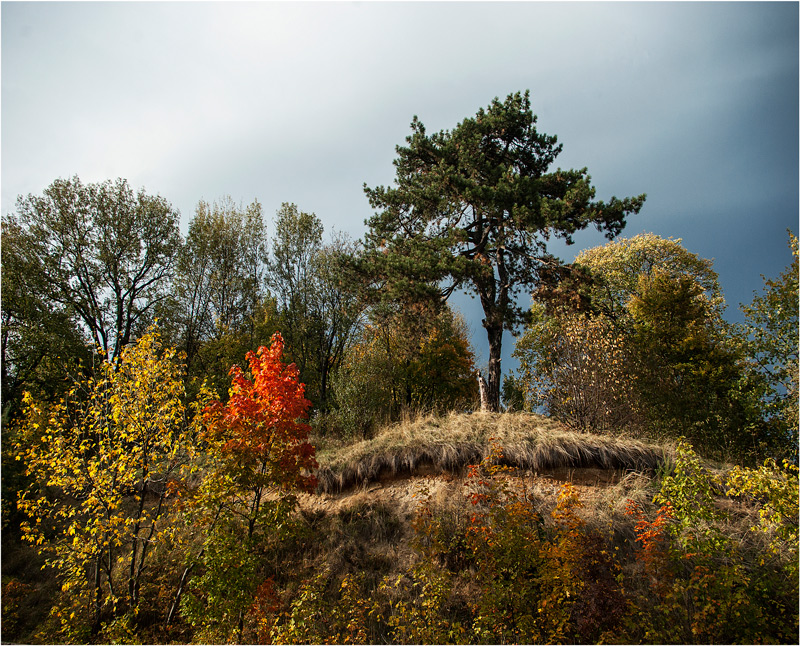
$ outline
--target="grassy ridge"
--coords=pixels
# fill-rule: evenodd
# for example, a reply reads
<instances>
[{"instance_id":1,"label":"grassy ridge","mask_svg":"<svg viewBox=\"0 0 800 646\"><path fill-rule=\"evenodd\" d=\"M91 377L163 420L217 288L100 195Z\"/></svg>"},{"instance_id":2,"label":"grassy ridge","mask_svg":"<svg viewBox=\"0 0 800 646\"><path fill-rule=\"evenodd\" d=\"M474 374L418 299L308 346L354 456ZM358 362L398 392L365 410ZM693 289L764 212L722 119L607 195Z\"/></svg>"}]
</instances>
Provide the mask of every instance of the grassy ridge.
<instances>
[{"instance_id":1,"label":"grassy ridge","mask_svg":"<svg viewBox=\"0 0 800 646\"><path fill-rule=\"evenodd\" d=\"M671 447L652 445L627 437L574 433L558 423L543 416L527 413L498 414L488 413L451 413L445 416L430 415L396 424L385 429L373 438L339 448L321 448L319 452L318 490L322 493L335 493L389 476L410 474L423 465L438 472L458 470L470 464L478 463L488 455L493 441L502 446L506 464L511 466L538 471L564 467L616 469L635 471L653 471L672 454Z\"/></svg>"}]
</instances>

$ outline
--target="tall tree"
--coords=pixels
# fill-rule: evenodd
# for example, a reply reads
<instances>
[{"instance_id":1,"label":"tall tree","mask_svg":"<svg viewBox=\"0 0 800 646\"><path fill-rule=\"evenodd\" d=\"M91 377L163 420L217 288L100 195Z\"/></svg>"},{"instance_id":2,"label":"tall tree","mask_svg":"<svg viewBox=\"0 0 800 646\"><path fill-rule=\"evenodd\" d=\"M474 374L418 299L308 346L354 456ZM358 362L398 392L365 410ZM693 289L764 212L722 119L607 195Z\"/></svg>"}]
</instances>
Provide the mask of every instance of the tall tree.
<instances>
[{"instance_id":1,"label":"tall tree","mask_svg":"<svg viewBox=\"0 0 800 646\"><path fill-rule=\"evenodd\" d=\"M84 344L72 309L43 298L47 286L41 282L44 277L38 266L31 266L30 242L17 222L10 219L2 219L2 267L0 274L2 289L0 336L0 371L2 387L2 400L3 422L7 421L18 409L23 391L30 390L47 399L69 388L64 378L80 360L89 358L89 353Z\"/></svg>"},{"instance_id":2,"label":"tall tree","mask_svg":"<svg viewBox=\"0 0 800 646\"><path fill-rule=\"evenodd\" d=\"M317 409L326 410L329 398L329 379L332 372L338 365L364 310L351 272L345 259L352 257L355 252L354 245L344 236L336 236L328 245L322 242L324 227L317 216L299 210L296 205L284 203L277 213L272 258L269 265L268 283L278 304L281 330L285 337L288 353L298 367L301 377L308 386L308 393Z\"/></svg>"},{"instance_id":3,"label":"tall tree","mask_svg":"<svg viewBox=\"0 0 800 646\"><path fill-rule=\"evenodd\" d=\"M742 391L746 386L746 368L738 342L732 335L732 329L716 316L696 280L689 276L676 277L655 270L652 274L640 276L637 292L629 301L628 308L631 322L630 341L638 362L635 384L651 425L656 432L684 435L695 444L723 458L742 457L747 451L757 452L760 429L749 417L750 407L745 405L747 399Z\"/></svg>"},{"instance_id":4,"label":"tall tree","mask_svg":"<svg viewBox=\"0 0 800 646\"><path fill-rule=\"evenodd\" d=\"M354 256L356 246L346 237L340 234L319 250L313 259L314 275L313 283L315 330L316 367L319 378L318 390L319 398L317 405L320 410L327 410L330 398L330 377L341 363L345 354L361 324L365 305L360 296L357 280L350 270L348 260Z\"/></svg>"},{"instance_id":5,"label":"tall tree","mask_svg":"<svg viewBox=\"0 0 800 646\"><path fill-rule=\"evenodd\" d=\"M306 383L311 381L309 371L313 365L314 349L313 345L312 318L314 291L314 258L322 247L323 224L315 214L300 211L295 204L284 203L276 214L274 241L269 269L268 282L277 301L281 315L282 330L291 356Z\"/></svg>"},{"instance_id":6,"label":"tall tree","mask_svg":"<svg viewBox=\"0 0 800 646\"><path fill-rule=\"evenodd\" d=\"M798 322L799 297L800 289L798 285L798 237L789 231L789 244L793 258L791 263L777 279L765 279L764 293L755 295L752 303L741 308L746 317L746 329L749 345L749 351L766 382L764 401L767 415L782 425L786 452L796 456L798 437Z\"/></svg>"},{"instance_id":7,"label":"tall tree","mask_svg":"<svg viewBox=\"0 0 800 646\"><path fill-rule=\"evenodd\" d=\"M515 330L526 315L514 300L518 292L537 286L540 272L558 261L547 253L546 243L552 235L572 243L572 234L593 224L612 239L623 229L627 216L641 210L645 196L597 202L587 169L547 172L562 148L555 137L537 132L528 91L509 95L503 103L496 97L487 110L480 109L475 117L465 119L452 130L427 136L424 125L414 116L406 147L397 146L395 186L364 189L373 208L380 209L367 223L365 267L389 296L399 293L446 299L454 291L465 288L474 291L481 301L489 344L488 393L490 407L499 410L502 338L504 330Z\"/></svg>"},{"instance_id":8,"label":"tall tree","mask_svg":"<svg viewBox=\"0 0 800 646\"><path fill-rule=\"evenodd\" d=\"M165 298L180 237L178 226L179 214L163 197L147 195L143 189L135 193L124 179L84 185L77 176L70 179L57 179L39 196L30 195L18 198L16 214L9 217L20 229L23 238L24 262L33 271L41 272L37 282L43 289L42 297L51 302L70 309L82 324L95 346L110 360L115 361L137 332L144 332L157 303Z\"/></svg>"},{"instance_id":9,"label":"tall tree","mask_svg":"<svg viewBox=\"0 0 800 646\"><path fill-rule=\"evenodd\" d=\"M186 239L178 258L175 285L175 314L189 364L193 362L202 343L212 339L219 339L226 331L235 330L244 325L255 312L263 297L263 285L267 254L267 238L260 202L254 201L245 207L236 204L229 196L211 204L199 202Z\"/></svg>"}]
</instances>

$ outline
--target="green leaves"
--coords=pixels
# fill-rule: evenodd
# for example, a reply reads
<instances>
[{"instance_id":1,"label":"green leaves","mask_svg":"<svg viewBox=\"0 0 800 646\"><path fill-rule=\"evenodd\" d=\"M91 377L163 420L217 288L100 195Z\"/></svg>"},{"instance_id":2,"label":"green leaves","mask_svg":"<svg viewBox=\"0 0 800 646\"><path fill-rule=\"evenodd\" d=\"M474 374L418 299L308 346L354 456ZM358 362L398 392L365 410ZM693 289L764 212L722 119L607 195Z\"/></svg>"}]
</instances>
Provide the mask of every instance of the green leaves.
<instances>
[{"instance_id":1,"label":"green leaves","mask_svg":"<svg viewBox=\"0 0 800 646\"><path fill-rule=\"evenodd\" d=\"M572 267L548 269L544 284L534 295L530 324L516 346L529 406L544 406L548 412L574 426L599 430L619 429L675 437L685 435L704 449L723 457L759 451L770 440L753 402L756 387L735 329L722 320L724 302L712 264L683 248L679 241L644 233L581 252Z\"/></svg>"},{"instance_id":2,"label":"green leaves","mask_svg":"<svg viewBox=\"0 0 800 646\"><path fill-rule=\"evenodd\" d=\"M364 189L373 207L380 210L369 220L362 268L373 276L384 296L396 299L399 292L418 299L437 295L445 300L455 289L470 288L481 298L490 345L489 400L495 410L499 405L500 360L503 329L514 331L525 317L514 298L523 289L535 287L546 256L545 242L552 234L571 242L574 233L593 223L612 238L622 230L627 216L641 210L645 196L594 203L595 193L586 170L547 172L561 150L554 137L537 132L528 92L509 95L503 102L495 98L487 110L481 109L474 118L466 118L455 129L428 136L416 116L406 145L397 147L395 186Z\"/></svg>"},{"instance_id":3,"label":"green leaves","mask_svg":"<svg viewBox=\"0 0 800 646\"><path fill-rule=\"evenodd\" d=\"M165 296L165 289L180 242L178 226L179 215L163 197L147 195L142 189L136 194L124 179L96 184L83 184L78 177L53 182L41 195L18 198L16 219L26 239L26 260L41 276L42 297L69 308L86 327L96 348L100 348L106 358L117 360L123 347L138 333L143 333L156 306Z\"/></svg>"},{"instance_id":4,"label":"green leaves","mask_svg":"<svg viewBox=\"0 0 800 646\"><path fill-rule=\"evenodd\" d=\"M332 382L338 408L329 418L348 436L367 435L379 424L396 418L404 410L445 410L460 407L472 407L478 397L473 356L464 321L446 308L436 313L417 306L411 306L404 311L377 310L373 324L365 326L359 337L347 353Z\"/></svg>"},{"instance_id":5,"label":"green leaves","mask_svg":"<svg viewBox=\"0 0 800 646\"><path fill-rule=\"evenodd\" d=\"M777 280L765 280L764 293L756 295L749 306L741 306L746 318L745 330L748 338L749 350L766 382L765 407L768 418L778 422L786 452L793 455L797 452L798 427L798 301L800 290L798 283L798 237L789 231L789 243L793 258L791 263Z\"/></svg>"}]
</instances>

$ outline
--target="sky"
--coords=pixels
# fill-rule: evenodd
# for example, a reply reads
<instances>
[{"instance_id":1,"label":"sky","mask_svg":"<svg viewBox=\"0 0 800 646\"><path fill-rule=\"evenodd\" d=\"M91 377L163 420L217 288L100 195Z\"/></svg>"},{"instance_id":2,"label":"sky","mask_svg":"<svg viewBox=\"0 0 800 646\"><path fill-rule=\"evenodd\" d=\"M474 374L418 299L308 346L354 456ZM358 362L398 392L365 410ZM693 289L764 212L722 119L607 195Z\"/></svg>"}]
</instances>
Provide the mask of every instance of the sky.
<instances>
[{"instance_id":1,"label":"sky","mask_svg":"<svg viewBox=\"0 0 800 646\"><path fill-rule=\"evenodd\" d=\"M786 230L798 231L799 80L798 2L671 2L3 2L0 6L0 180L3 216L14 211L17 195L39 194L56 179L78 175L84 183L125 177L134 188L165 196L180 213L184 235L199 200L213 201L228 195L242 203L261 202L270 233L273 216L285 201L319 217L327 230L362 238L372 212L362 188L393 183L395 146L403 143L415 114L431 133L452 128L498 97L529 89L540 132L557 136L564 149L554 165L563 168L588 168L600 200L648 193L643 212L630 218L622 238L645 232L682 239L687 250L714 261L732 321L741 321L739 303L749 303L765 277L776 277L791 261ZM470 324L479 366L489 358L479 302L460 295L454 303ZM582 250L606 242L593 228L577 235L575 245L551 244L551 251L568 263ZM504 373L515 366L512 336L504 338Z\"/></svg>"}]
</instances>

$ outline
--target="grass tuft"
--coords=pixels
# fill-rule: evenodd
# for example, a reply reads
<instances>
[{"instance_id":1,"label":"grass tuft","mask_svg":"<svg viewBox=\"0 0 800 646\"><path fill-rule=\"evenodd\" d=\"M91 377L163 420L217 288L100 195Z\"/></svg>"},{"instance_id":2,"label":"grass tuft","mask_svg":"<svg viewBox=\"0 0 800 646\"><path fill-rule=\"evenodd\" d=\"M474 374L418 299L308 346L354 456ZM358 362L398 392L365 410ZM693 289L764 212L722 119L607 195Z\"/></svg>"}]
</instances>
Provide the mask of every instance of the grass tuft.
<instances>
[{"instance_id":1,"label":"grass tuft","mask_svg":"<svg viewBox=\"0 0 800 646\"><path fill-rule=\"evenodd\" d=\"M651 445L632 438L572 432L553 420L532 413L451 413L445 416L429 415L390 426L371 439L319 452L318 491L322 493L336 493L385 478L406 475L424 468L435 472L456 472L471 464L479 463L490 453L492 441L503 447L504 463L517 468L539 471L561 468L595 468L630 471L654 471L673 453L670 447Z\"/></svg>"}]
</instances>

